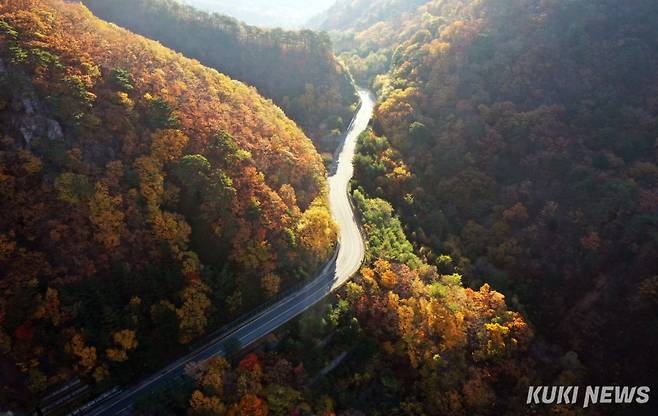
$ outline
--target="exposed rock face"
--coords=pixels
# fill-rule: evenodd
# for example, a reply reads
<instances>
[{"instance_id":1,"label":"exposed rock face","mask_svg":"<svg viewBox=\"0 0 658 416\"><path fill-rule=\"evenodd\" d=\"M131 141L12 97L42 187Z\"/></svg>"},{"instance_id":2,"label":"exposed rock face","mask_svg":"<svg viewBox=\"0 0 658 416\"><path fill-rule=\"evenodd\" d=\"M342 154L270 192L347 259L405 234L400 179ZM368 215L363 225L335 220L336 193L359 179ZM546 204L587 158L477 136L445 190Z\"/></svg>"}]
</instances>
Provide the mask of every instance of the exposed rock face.
<instances>
[{"instance_id":1,"label":"exposed rock face","mask_svg":"<svg viewBox=\"0 0 658 416\"><path fill-rule=\"evenodd\" d=\"M57 121L50 119L46 119L47 127L47 135L48 139L52 141L57 140L61 140L63 137L63 133L61 125Z\"/></svg>"},{"instance_id":2,"label":"exposed rock face","mask_svg":"<svg viewBox=\"0 0 658 416\"><path fill-rule=\"evenodd\" d=\"M28 80L22 82L18 81L25 87L11 90L9 97L3 97L10 102L4 108L0 107L0 120L6 129L20 133L23 139L26 148L30 148L32 141L41 137L46 137L50 140L61 140L63 137L63 132L60 124L55 120L47 116L48 112L45 106L36 96ZM11 76L10 71L0 58L0 77L4 77Z\"/></svg>"}]
</instances>

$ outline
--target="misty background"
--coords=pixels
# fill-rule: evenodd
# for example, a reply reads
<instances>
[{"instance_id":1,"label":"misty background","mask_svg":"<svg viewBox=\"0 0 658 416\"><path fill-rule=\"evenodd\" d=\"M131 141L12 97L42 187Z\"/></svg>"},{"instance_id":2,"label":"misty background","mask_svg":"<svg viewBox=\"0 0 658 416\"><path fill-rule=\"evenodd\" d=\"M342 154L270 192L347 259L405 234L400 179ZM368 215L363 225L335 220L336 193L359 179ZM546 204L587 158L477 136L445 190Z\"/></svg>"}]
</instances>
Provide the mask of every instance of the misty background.
<instances>
[{"instance_id":1,"label":"misty background","mask_svg":"<svg viewBox=\"0 0 658 416\"><path fill-rule=\"evenodd\" d=\"M201 10L229 15L249 24L264 27L281 27L287 29L300 29L313 17L333 5L336 0L215 0L182 0L183 3L191 5Z\"/></svg>"}]
</instances>

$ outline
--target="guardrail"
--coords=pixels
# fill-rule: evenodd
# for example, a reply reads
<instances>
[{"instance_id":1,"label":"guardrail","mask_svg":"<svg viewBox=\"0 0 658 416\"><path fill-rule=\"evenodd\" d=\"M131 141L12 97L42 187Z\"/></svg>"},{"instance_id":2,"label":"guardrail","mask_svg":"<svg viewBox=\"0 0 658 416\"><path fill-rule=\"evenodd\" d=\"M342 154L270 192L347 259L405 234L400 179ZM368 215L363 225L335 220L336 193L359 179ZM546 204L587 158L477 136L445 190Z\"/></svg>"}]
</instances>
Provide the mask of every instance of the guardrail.
<instances>
[{"instance_id":1,"label":"guardrail","mask_svg":"<svg viewBox=\"0 0 658 416\"><path fill-rule=\"evenodd\" d=\"M114 387L114 388L102 394L84 405L68 414L68 416L77 416L85 414L89 410L90 410L95 406L108 399L118 394L122 391L119 387Z\"/></svg>"}]
</instances>

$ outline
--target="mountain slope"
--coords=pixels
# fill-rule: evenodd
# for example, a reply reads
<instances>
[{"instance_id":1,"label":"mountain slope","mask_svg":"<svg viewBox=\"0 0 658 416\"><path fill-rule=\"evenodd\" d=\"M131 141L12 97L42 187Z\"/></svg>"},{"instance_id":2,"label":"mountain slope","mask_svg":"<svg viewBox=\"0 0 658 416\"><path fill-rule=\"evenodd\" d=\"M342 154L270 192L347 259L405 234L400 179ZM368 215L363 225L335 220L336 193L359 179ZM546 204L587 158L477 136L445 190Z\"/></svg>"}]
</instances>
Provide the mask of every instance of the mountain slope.
<instances>
[{"instance_id":1,"label":"mountain slope","mask_svg":"<svg viewBox=\"0 0 658 416\"><path fill-rule=\"evenodd\" d=\"M392 20L406 14L415 12L418 6L425 4L427 0L358 0L354 1L336 1L332 7L316 16L310 21L309 26L318 29L328 31L349 31L358 32L376 25L378 23Z\"/></svg>"},{"instance_id":2,"label":"mountain slope","mask_svg":"<svg viewBox=\"0 0 658 416\"><path fill-rule=\"evenodd\" d=\"M3 353L3 369L2 400L25 400L76 374L88 380L120 382L159 366L204 332L226 322L312 272L332 249L309 236L336 234L326 204L326 171L310 140L283 112L253 89L150 41L97 19L83 6L58 0L5 2L0 8L0 199L0 342Z\"/></svg>"},{"instance_id":3,"label":"mountain slope","mask_svg":"<svg viewBox=\"0 0 658 416\"><path fill-rule=\"evenodd\" d=\"M348 72L336 62L329 39L324 35L310 31L289 32L278 29L268 30L246 25L226 16L201 12L172 0L84 0L85 4L98 16L158 41L232 77L257 87L260 93L271 98L310 135L319 138L337 128L345 128L351 116L351 107L357 100Z\"/></svg>"},{"instance_id":4,"label":"mountain slope","mask_svg":"<svg viewBox=\"0 0 658 416\"><path fill-rule=\"evenodd\" d=\"M428 11L430 5L437 4L443 7L441 11L431 11L442 19L449 19L458 10L451 10L452 2L428 2L424 0L359 0L357 1L339 1L327 11L318 15L309 23L310 27L329 32L341 61L347 65L355 79L363 85L372 85L376 76L388 72L396 46L415 34L424 21L432 16Z\"/></svg>"},{"instance_id":5,"label":"mountain slope","mask_svg":"<svg viewBox=\"0 0 658 416\"><path fill-rule=\"evenodd\" d=\"M656 151L658 40L655 23L658 7L653 1L633 1L633 8L608 0L563 2L555 1L516 0L508 1L428 1L413 14L392 17L365 29L356 21L341 23L355 32L346 48L357 66L381 53L386 69L375 81L380 97L375 126L381 138L366 137L356 172L371 193L395 202L417 243L436 253L450 254L471 286L487 281L500 290L518 296L541 333L565 351L575 350L589 369L587 383L595 381L638 383L658 362L637 357L637 351L656 351L656 341L643 335L656 329L654 293L658 244L656 237L658 173ZM364 70L352 69L355 74L372 81L377 73L365 65ZM611 344L608 337L624 333Z\"/></svg>"}]
</instances>

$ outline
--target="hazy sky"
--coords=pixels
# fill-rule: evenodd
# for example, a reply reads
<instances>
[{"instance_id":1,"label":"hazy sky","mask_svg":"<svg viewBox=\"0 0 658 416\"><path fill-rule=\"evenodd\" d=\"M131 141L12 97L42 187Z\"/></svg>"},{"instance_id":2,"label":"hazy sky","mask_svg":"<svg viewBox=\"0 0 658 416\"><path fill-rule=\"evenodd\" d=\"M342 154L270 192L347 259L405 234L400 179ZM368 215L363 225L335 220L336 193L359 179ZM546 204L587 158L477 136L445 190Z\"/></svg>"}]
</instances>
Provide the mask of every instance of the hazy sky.
<instances>
[{"instance_id":1,"label":"hazy sky","mask_svg":"<svg viewBox=\"0 0 658 416\"><path fill-rule=\"evenodd\" d=\"M260 26L271 27L300 28L312 17L333 5L336 0L180 0L203 10L217 12L235 17L249 24Z\"/></svg>"}]
</instances>

